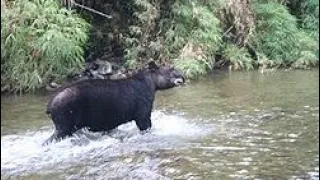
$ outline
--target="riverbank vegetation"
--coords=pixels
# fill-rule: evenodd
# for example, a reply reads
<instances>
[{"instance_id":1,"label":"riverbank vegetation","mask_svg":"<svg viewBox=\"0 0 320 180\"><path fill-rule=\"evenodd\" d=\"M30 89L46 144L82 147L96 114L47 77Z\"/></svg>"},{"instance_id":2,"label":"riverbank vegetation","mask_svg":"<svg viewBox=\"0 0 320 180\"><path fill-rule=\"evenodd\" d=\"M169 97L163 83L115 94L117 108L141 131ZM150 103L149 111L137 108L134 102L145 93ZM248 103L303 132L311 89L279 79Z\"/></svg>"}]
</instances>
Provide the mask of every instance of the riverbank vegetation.
<instances>
[{"instance_id":1,"label":"riverbank vegetation","mask_svg":"<svg viewBox=\"0 0 320 180\"><path fill-rule=\"evenodd\" d=\"M33 91L40 88L52 77L60 79L72 70L81 68L83 63L83 46L87 39L87 31L89 24L84 20L74 13L63 8L53 0L38 0L30 1L22 0L12 1L11 8L2 12L1 19L1 79L2 91L6 89L15 92Z\"/></svg>"},{"instance_id":2,"label":"riverbank vegetation","mask_svg":"<svg viewBox=\"0 0 320 180\"><path fill-rule=\"evenodd\" d=\"M315 0L224 0L213 1L191 0L176 1L154 0L137 0L125 1L109 0L75 1L78 3L113 17L108 18L72 5L71 11L61 6L60 1L54 0L12 0L6 2L6 7L1 9L1 85L2 91L21 92L29 92L43 87L50 79L63 80L68 73L79 71L83 66L85 61L93 61L99 58L131 68L138 67L151 59L164 63L173 64L180 69L190 78L196 78L207 73L216 68L227 67L232 70L247 70L261 68L309 68L319 64L318 34L319 18L319 2Z\"/></svg>"}]
</instances>

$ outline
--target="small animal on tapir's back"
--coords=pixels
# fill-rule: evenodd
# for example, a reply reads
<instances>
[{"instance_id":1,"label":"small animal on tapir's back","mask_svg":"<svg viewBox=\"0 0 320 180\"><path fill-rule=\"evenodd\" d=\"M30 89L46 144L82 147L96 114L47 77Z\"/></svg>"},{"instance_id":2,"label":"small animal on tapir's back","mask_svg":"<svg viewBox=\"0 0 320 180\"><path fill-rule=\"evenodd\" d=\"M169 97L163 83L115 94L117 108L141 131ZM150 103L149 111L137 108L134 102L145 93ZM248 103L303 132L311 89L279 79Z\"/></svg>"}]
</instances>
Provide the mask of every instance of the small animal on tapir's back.
<instances>
[{"instance_id":1,"label":"small animal on tapir's back","mask_svg":"<svg viewBox=\"0 0 320 180\"><path fill-rule=\"evenodd\" d=\"M86 80L75 83L65 87L55 94L47 105L47 113L51 118L55 126L55 132L44 144L70 136L79 129L86 127L91 131L109 131L124 123L134 120L138 128L142 131L147 130L151 128L151 113L155 96L155 91L160 90L169 89L184 83L185 79L181 72L171 67L165 66L157 66L154 62L150 62L145 68L139 70L136 74L129 78L125 79L114 80L98 79Z\"/></svg>"}]
</instances>

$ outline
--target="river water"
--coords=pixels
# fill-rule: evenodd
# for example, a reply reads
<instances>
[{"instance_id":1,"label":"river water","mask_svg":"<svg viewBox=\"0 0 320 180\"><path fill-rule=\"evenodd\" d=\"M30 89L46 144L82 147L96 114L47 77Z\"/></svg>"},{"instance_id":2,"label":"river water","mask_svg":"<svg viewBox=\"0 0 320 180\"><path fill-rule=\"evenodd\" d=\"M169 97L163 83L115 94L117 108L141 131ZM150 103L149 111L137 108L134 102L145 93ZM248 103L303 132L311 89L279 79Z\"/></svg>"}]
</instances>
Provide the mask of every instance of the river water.
<instances>
[{"instance_id":1,"label":"river water","mask_svg":"<svg viewBox=\"0 0 320 180\"><path fill-rule=\"evenodd\" d=\"M40 146L42 142L52 134L53 128L52 121L44 114L48 96L38 95L8 96L2 97L1 106L1 179L56 179L80 180L85 179L135 179L139 180L180 179L319 179L319 69L308 71L286 71L280 70L261 74L255 71L247 72L217 72L198 81L188 82L186 86L165 91L158 92L152 117L153 127L149 134L140 135L134 123L129 123L121 126L110 135L104 135L83 130L75 136L45 147Z\"/></svg>"}]
</instances>

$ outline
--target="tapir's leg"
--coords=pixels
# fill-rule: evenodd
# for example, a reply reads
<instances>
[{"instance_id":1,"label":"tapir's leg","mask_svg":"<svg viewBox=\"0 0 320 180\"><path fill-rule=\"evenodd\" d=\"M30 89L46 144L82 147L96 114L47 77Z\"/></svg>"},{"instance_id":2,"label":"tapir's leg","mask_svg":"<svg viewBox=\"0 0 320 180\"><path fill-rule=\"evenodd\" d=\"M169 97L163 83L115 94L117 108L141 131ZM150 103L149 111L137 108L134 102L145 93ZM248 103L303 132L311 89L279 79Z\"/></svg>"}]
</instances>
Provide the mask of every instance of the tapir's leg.
<instances>
[{"instance_id":1,"label":"tapir's leg","mask_svg":"<svg viewBox=\"0 0 320 180\"><path fill-rule=\"evenodd\" d=\"M52 119L53 121L56 129L52 136L46 140L43 144L44 145L46 145L54 141L59 141L69 136L73 136L71 135L78 129L72 120L70 116L54 116L53 114Z\"/></svg>"},{"instance_id":2,"label":"tapir's leg","mask_svg":"<svg viewBox=\"0 0 320 180\"><path fill-rule=\"evenodd\" d=\"M55 130L55 131L51 136L51 137L46 140L43 144L43 145L47 145L53 142L54 141L58 142L59 141L67 137L72 136L73 131L69 131Z\"/></svg>"},{"instance_id":3,"label":"tapir's leg","mask_svg":"<svg viewBox=\"0 0 320 180\"><path fill-rule=\"evenodd\" d=\"M151 115L152 106L150 106L151 108L142 108L136 112L136 115L135 120L136 124L138 127L140 131L145 131L151 129L152 124L151 123Z\"/></svg>"}]
</instances>

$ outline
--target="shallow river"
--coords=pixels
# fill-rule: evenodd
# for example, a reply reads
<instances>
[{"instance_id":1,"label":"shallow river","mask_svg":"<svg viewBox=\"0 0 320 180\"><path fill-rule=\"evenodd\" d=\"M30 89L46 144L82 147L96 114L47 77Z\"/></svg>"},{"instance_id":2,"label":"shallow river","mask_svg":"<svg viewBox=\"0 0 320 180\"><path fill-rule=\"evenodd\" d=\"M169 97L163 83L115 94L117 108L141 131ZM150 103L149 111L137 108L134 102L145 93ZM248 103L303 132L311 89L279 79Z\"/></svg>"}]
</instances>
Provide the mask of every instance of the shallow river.
<instances>
[{"instance_id":1,"label":"shallow river","mask_svg":"<svg viewBox=\"0 0 320 180\"><path fill-rule=\"evenodd\" d=\"M210 76L197 81L189 82L186 86L165 91L158 92L152 117L153 127L150 134L140 135L134 123L130 123L120 126L116 131L109 135L103 135L99 133L92 133L84 130L74 137L69 138L57 143L42 148L41 143L53 133L52 121L44 114L48 96L32 95L2 97L1 106L1 179L56 179L80 180L85 179L139 179L143 180L176 179L319 179L319 69L310 71L276 71L263 74L256 72L217 72Z\"/></svg>"}]
</instances>

